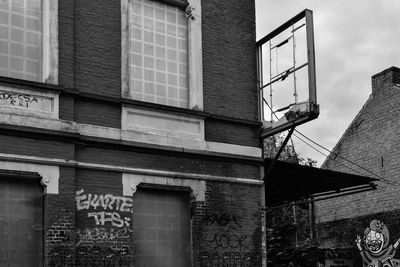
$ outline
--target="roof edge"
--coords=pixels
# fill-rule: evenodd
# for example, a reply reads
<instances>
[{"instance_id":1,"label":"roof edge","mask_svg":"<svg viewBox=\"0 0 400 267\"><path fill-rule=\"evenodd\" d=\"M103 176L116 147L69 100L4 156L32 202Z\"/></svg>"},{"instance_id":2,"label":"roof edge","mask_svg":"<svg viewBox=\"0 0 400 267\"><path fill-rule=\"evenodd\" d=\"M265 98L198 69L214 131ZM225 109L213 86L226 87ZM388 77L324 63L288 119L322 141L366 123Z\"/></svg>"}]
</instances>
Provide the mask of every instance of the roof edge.
<instances>
[{"instance_id":1,"label":"roof edge","mask_svg":"<svg viewBox=\"0 0 400 267\"><path fill-rule=\"evenodd\" d=\"M350 130L357 120L361 115L362 112L371 101L372 101L373 97L372 93L371 93L366 101L353 119L346 129L337 142L329 154L322 163L320 168L323 169L325 168L325 165L330 158L337 149L339 145L343 140L346 135Z\"/></svg>"},{"instance_id":2,"label":"roof edge","mask_svg":"<svg viewBox=\"0 0 400 267\"><path fill-rule=\"evenodd\" d=\"M400 68L393 66L391 67L390 67L378 73L375 74L370 78L374 79L384 74L391 72L399 72L400 74Z\"/></svg>"}]
</instances>

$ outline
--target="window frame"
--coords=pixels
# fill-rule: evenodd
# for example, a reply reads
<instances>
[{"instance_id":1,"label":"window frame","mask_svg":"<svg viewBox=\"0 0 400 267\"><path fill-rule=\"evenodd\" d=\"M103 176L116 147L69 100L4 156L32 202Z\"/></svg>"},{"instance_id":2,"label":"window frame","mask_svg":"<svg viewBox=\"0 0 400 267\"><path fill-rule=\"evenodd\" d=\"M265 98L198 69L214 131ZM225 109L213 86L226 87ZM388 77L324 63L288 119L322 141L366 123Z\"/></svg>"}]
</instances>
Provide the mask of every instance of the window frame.
<instances>
[{"instance_id":1,"label":"window frame","mask_svg":"<svg viewBox=\"0 0 400 267\"><path fill-rule=\"evenodd\" d=\"M199 110L203 110L203 82L202 59L202 43L201 20L201 0L187 0L188 3L185 9L185 11L188 21L188 63L189 99L188 109ZM121 94L123 98L133 99L131 94L129 80L130 82L129 53L130 47L129 32L130 28L129 21L130 15L129 10L129 4L134 0L121 0L121 75L122 83ZM182 8L182 6L170 0L157 0L168 5L175 4L177 6Z\"/></svg>"},{"instance_id":2,"label":"window frame","mask_svg":"<svg viewBox=\"0 0 400 267\"><path fill-rule=\"evenodd\" d=\"M41 63L39 76L39 80L21 79L28 81L36 82L53 84L58 85L58 1L50 0L41 0L42 4L42 33L41 56ZM1 77L14 78L9 75L5 75Z\"/></svg>"},{"instance_id":3,"label":"window frame","mask_svg":"<svg viewBox=\"0 0 400 267\"><path fill-rule=\"evenodd\" d=\"M58 83L58 1L50 0L42 0L43 10L43 27L42 60L43 58L42 67L42 82L57 85Z\"/></svg>"}]
</instances>

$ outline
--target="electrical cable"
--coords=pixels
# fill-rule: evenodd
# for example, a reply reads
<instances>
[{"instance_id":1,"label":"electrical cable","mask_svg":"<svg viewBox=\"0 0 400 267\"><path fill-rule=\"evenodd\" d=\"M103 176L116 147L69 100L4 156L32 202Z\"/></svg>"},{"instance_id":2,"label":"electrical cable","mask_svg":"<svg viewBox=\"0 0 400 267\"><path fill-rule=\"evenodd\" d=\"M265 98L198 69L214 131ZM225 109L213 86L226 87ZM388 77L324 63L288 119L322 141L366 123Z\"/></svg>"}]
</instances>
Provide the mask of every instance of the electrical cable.
<instances>
[{"instance_id":1,"label":"electrical cable","mask_svg":"<svg viewBox=\"0 0 400 267\"><path fill-rule=\"evenodd\" d=\"M400 183L398 182L386 179L375 173L356 163L338 154L333 152L321 145L314 141L297 130L294 131L299 134L303 137L307 139L309 141L321 148L333 155L363 170L371 174L377 178L382 181L385 181L387 184L396 185L400 186ZM313 148L324 156L329 157L313 147L309 144L308 145ZM343 166L355 171L354 169L347 166L348 165L340 164ZM298 136L294 134L294 136L300 139L301 140ZM332 159L338 163L339 163L336 159ZM359 171L356 172L361 174Z\"/></svg>"},{"instance_id":2,"label":"electrical cable","mask_svg":"<svg viewBox=\"0 0 400 267\"><path fill-rule=\"evenodd\" d=\"M339 158L346 161L351 164L356 166L361 169L371 174L377 178L381 181L389 185L395 185L400 186L400 183L398 182L386 179L375 173L356 163L350 160L349 160L342 156L337 153L335 153L314 141L295 129L295 132L299 134L306 139L314 144L328 152L337 157L333 159L336 163L342 166L351 170L356 173L361 174L360 172L348 166L338 162L336 158ZM326 157L330 157L327 155L322 152L300 138L296 134L292 134L306 144L318 152ZM264 99L264 101L268 107L276 118L277 119L278 119L277 115L274 113L272 109Z\"/></svg>"},{"instance_id":3,"label":"electrical cable","mask_svg":"<svg viewBox=\"0 0 400 267\"><path fill-rule=\"evenodd\" d=\"M346 168L359 175L364 175L360 171L349 166L341 162L335 160L336 164L338 164L338 165ZM301 141L315 150L326 157L328 157L328 155L327 155L316 148L298 136L294 134L293 135ZM383 178L378 175L378 176L375 174L376 177L383 182L390 185L396 185L400 186L400 183L394 181L388 180Z\"/></svg>"}]
</instances>

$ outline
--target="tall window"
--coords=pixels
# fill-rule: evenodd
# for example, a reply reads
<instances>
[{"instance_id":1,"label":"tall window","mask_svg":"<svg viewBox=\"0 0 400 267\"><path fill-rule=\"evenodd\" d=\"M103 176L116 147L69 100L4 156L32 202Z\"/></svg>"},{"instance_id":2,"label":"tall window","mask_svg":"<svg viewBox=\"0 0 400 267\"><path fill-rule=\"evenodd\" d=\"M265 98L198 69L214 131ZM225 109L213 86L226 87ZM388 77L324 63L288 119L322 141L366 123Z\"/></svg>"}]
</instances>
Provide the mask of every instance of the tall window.
<instances>
[{"instance_id":1,"label":"tall window","mask_svg":"<svg viewBox=\"0 0 400 267\"><path fill-rule=\"evenodd\" d=\"M29 80L38 81L42 81L42 37L43 31L42 0L0 0L0 75Z\"/></svg>"},{"instance_id":2,"label":"tall window","mask_svg":"<svg viewBox=\"0 0 400 267\"><path fill-rule=\"evenodd\" d=\"M130 2L129 23L130 30L129 35L130 49L129 60L129 87L133 99L149 102L174 106L185 108L189 107L188 57L188 20L184 11L182 8L156 1L148 0L133 0Z\"/></svg>"}]
</instances>

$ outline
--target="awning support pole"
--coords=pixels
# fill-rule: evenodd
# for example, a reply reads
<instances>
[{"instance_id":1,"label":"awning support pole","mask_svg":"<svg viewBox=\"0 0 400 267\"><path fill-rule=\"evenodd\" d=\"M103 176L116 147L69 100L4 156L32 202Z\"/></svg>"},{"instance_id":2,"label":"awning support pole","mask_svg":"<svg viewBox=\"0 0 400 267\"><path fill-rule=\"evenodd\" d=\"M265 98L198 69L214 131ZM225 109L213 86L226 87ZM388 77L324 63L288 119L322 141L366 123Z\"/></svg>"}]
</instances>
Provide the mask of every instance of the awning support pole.
<instances>
[{"instance_id":1,"label":"awning support pole","mask_svg":"<svg viewBox=\"0 0 400 267\"><path fill-rule=\"evenodd\" d=\"M265 206L267 202L267 193L266 195L267 182L271 180L266 178L270 176L270 175L273 168L277 160L279 159L280 155L287 144L289 140L295 129L294 125L289 131L286 137L280 147L273 161L269 165L267 170L266 171L263 179L264 183L264 188ZM267 253L268 247L267 242L268 244L267 235L267 222L265 214L265 208L263 217L264 215L265 230L266 254L266 262L267 260ZM264 159L264 165L266 161Z\"/></svg>"},{"instance_id":2,"label":"awning support pole","mask_svg":"<svg viewBox=\"0 0 400 267\"><path fill-rule=\"evenodd\" d=\"M264 183L266 187L267 179L267 178L270 174L276 162L279 158L283 150L287 144L289 140L295 129L295 127L292 127L289 131L286 137L280 147L274 159L270 164L267 169L265 173L264 179Z\"/></svg>"}]
</instances>

